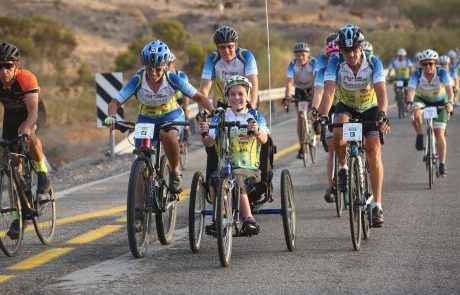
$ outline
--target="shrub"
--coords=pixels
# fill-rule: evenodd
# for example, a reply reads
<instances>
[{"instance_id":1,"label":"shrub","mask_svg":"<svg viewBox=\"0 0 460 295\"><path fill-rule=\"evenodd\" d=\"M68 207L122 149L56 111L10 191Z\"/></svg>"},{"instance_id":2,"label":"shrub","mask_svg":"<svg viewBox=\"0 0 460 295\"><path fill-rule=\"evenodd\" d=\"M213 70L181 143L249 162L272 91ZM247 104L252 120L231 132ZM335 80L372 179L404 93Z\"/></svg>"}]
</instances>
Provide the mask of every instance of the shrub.
<instances>
[{"instance_id":1,"label":"shrub","mask_svg":"<svg viewBox=\"0 0 460 295\"><path fill-rule=\"evenodd\" d=\"M165 42L169 46L172 51L184 51L185 47L187 35L183 25L181 22L175 19L161 19L154 22L151 27L154 34L161 40Z\"/></svg>"}]
</instances>

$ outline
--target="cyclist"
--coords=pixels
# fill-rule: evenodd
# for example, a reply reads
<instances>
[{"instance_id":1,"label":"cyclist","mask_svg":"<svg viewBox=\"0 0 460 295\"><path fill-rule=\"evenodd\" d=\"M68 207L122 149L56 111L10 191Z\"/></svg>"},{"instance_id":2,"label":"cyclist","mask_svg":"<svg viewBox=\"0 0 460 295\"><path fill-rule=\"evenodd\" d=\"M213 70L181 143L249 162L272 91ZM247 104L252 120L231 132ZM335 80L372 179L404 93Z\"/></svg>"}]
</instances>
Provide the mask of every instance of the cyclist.
<instances>
[{"instance_id":1,"label":"cyclist","mask_svg":"<svg viewBox=\"0 0 460 295\"><path fill-rule=\"evenodd\" d=\"M422 53L423 52L416 52L414 56L415 66L417 68L421 67L420 66L420 60L419 60Z\"/></svg>"},{"instance_id":2,"label":"cyclist","mask_svg":"<svg viewBox=\"0 0 460 295\"><path fill-rule=\"evenodd\" d=\"M456 103L456 97L457 91L459 84L459 78L456 69L450 65L450 60L449 56L445 55L441 55L439 58L439 64L447 70L451 78L454 100L454 106Z\"/></svg>"},{"instance_id":3,"label":"cyclist","mask_svg":"<svg viewBox=\"0 0 460 295\"><path fill-rule=\"evenodd\" d=\"M190 98L186 96L180 91L176 91L175 96L176 101L183 110L185 115L185 120L188 121L189 119L189 108ZM177 69L176 66L176 56L171 52L166 69L170 72L174 73L184 80L188 82L189 82L188 76L183 72ZM187 143L191 135L191 134L189 126L185 126L184 131L184 139Z\"/></svg>"},{"instance_id":4,"label":"cyclist","mask_svg":"<svg viewBox=\"0 0 460 295\"><path fill-rule=\"evenodd\" d=\"M457 80L453 88L454 98L454 105L457 106L458 106L458 92L459 86L458 75L459 73L458 68L460 65L460 64L457 63L457 53L453 50L449 50L447 54L450 60L450 68L449 68L451 76L452 78L455 74L457 76Z\"/></svg>"},{"instance_id":5,"label":"cyclist","mask_svg":"<svg viewBox=\"0 0 460 295\"><path fill-rule=\"evenodd\" d=\"M252 83L252 91L249 99L251 107L255 109L257 105L258 95L258 73L256 61L253 54L249 50L238 47L238 34L234 28L227 26L222 26L215 31L213 37L217 50L209 55L203 67L199 91L207 97L210 91L212 85L214 85L214 92L213 106L227 108L228 104L227 98L224 94L224 85L226 80L231 77L237 75L246 77ZM207 158L206 177L206 183L210 183L210 176L217 168L217 154L214 148L210 147L206 147ZM210 185L210 195L214 195L213 187Z\"/></svg>"},{"instance_id":6,"label":"cyclist","mask_svg":"<svg viewBox=\"0 0 460 295\"><path fill-rule=\"evenodd\" d=\"M314 93L313 106L308 115L312 119L316 119L317 115L317 110L321 102L324 90L324 74L326 70L327 66L327 61L334 55L338 55L339 49L335 40L331 40L327 45L324 53L327 58L326 62L323 67L316 74L314 85L315 88ZM327 177L329 186L324 193L324 197L327 202L335 202L335 198L336 186L333 181L332 175L333 169L333 164L334 150L332 138L332 128L329 128L326 132L325 136L326 144L325 148L328 153L327 168ZM339 100L339 92L336 90L333 103L331 108L329 112L329 117L334 113L336 104Z\"/></svg>"},{"instance_id":7,"label":"cyclist","mask_svg":"<svg viewBox=\"0 0 460 295\"><path fill-rule=\"evenodd\" d=\"M391 131L386 111L388 105L383 67L381 62L376 56L367 54L363 52L361 45L364 40L363 32L356 26L349 24L340 29L337 40L341 56L332 56L328 63L327 69L324 75L325 87L323 100L318 111L322 115L321 119L325 124L328 120L328 113L334 99L335 90L340 92L340 99L335 108L334 123L344 123L356 117L366 121L376 121L376 125L363 125L363 135L365 136L366 148L370 169L370 174L372 189L375 199L372 205L372 221L374 226L379 227L383 225L384 219L382 208L382 197L381 193L384 173L381 157L381 146L379 138L379 132L387 133ZM337 188L343 192L347 191L348 168L346 161L346 143L343 139L342 128L334 128L333 133L334 148L339 162L338 183Z\"/></svg>"},{"instance_id":8,"label":"cyclist","mask_svg":"<svg viewBox=\"0 0 460 295\"><path fill-rule=\"evenodd\" d=\"M317 59L316 57L314 68L315 73L316 73L320 70L325 67L327 67L328 57L329 56L325 53L322 53ZM332 41L336 39L337 35L337 33L330 33L326 39L326 46ZM316 92L316 88L315 86L315 90Z\"/></svg>"},{"instance_id":9,"label":"cyclist","mask_svg":"<svg viewBox=\"0 0 460 295\"><path fill-rule=\"evenodd\" d=\"M446 159L446 155L447 145L445 135L445 130L447 123L447 113L453 112L453 98L452 83L447 70L437 65L439 59L439 55L435 50L427 49L422 52L420 59L422 68L412 72L406 98L408 111L413 112L414 120L414 127L417 133L416 142L416 150L423 150L422 115L421 107L430 106L445 106L446 109L438 110L438 117L434 125L434 129L439 160L439 174L443 176L447 176Z\"/></svg>"},{"instance_id":10,"label":"cyclist","mask_svg":"<svg viewBox=\"0 0 460 295\"><path fill-rule=\"evenodd\" d=\"M289 104L291 95L294 91L294 96L301 101L309 101L309 107L310 109L313 98L313 90L315 75L315 59L309 56L310 49L307 43L299 42L294 45L293 51L295 55L295 59L290 62L288 66L287 79L287 84L285 92L285 97L282 101L286 108ZM297 157L299 159L303 158L302 143L302 121L307 118L302 118L303 111L297 110L297 134L300 147ZM298 102L296 102L296 110L298 106Z\"/></svg>"},{"instance_id":11,"label":"cyclist","mask_svg":"<svg viewBox=\"0 0 460 295\"><path fill-rule=\"evenodd\" d=\"M407 51L403 48L399 48L397 51L397 57L391 61L388 67L389 71L388 70L388 75L391 81L402 80L404 83L404 87L407 87L407 84L410 77L411 72L414 70L415 66L413 62L407 57ZM396 92L396 83L393 86L395 94Z\"/></svg>"},{"instance_id":12,"label":"cyclist","mask_svg":"<svg viewBox=\"0 0 460 295\"><path fill-rule=\"evenodd\" d=\"M40 88L34 74L27 70L19 67L20 52L16 46L10 43L4 42L0 42L0 100L4 108L3 127L2 138L10 140L16 139L20 133L26 137L37 174L38 181L37 186L38 193L43 194L49 191L50 187L50 180L43 153L41 141L35 133L44 125L46 118L46 113L43 101L40 96ZM13 221L7 234L12 239L17 239L19 232L19 223L17 211L12 213Z\"/></svg>"},{"instance_id":13,"label":"cyclist","mask_svg":"<svg viewBox=\"0 0 460 295\"><path fill-rule=\"evenodd\" d=\"M368 41L366 41L366 40L362 42L362 47L363 51L370 53L368 54L373 54L373 48L372 44Z\"/></svg>"},{"instance_id":14,"label":"cyclist","mask_svg":"<svg viewBox=\"0 0 460 295\"><path fill-rule=\"evenodd\" d=\"M268 130L264 116L252 108L247 108L247 101L249 100L252 87L251 82L246 77L240 76L233 76L226 81L224 89L224 93L228 99L230 107L224 114L226 121L237 121L248 125L247 130L254 132L254 135L241 134L240 132L231 132L232 142L231 148L232 152L232 166L240 192L240 213L243 218L242 234L248 234L250 235L259 233L259 227L254 219L252 215L247 193L246 188L247 179L251 177L253 182L261 182L261 172L258 168L259 164L261 145L268 141ZM209 130L209 124L204 121L200 123L200 130L203 135L202 140L203 144L208 147L214 147L216 143L216 129ZM215 232L215 224L213 222L205 228L208 234ZM220 119L216 116L210 123L217 124Z\"/></svg>"},{"instance_id":15,"label":"cyclist","mask_svg":"<svg viewBox=\"0 0 460 295\"><path fill-rule=\"evenodd\" d=\"M185 116L183 111L178 104L174 96L177 90L181 91L185 95L195 100L203 107L209 110L214 109L206 97L198 91L189 83L174 73L165 69L170 56L170 51L166 43L158 40L146 44L141 53L141 63L144 67L138 71L134 77L130 79L126 85L117 93L108 106L108 116L104 122L113 130L115 126L117 109L134 95L138 101L138 123L160 123L170 121L185 121ZM177 139L181 128L169 127L162 128L159 138L163 144L165 153L171 166L172 171L170 175L169 188L172 193L179 193L182 189L182 176L179 166L179 144ZM140 141L136 140L136 146L140 145Z\"/></svg>"}]
</instances>

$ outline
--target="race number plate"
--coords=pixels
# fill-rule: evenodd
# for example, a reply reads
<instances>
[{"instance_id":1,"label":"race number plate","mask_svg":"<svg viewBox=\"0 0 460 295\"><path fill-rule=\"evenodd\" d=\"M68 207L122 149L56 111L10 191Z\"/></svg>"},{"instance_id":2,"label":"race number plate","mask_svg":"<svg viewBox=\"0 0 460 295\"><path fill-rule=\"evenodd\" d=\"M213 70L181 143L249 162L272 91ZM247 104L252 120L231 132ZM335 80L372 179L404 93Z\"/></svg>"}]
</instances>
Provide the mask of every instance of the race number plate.
<instances>
[{"instance_id":1,"label":"race number plate","mask_svg":"<svg viewBox=\"0 0 460 295\"><path fill-rule=\"evenodd\" d=\"M425 107L424 110L423 115L424 119L438 118L437 108L435 107Z\"/></svg>"},{"instance_id":2,"label":"race number plate","mask_svg":"<svg viewBox=\"0 0 460 295\"><path fill-rule=\"evenodd\" d=\"M137 139L149 139L153 138L154 134L154 132L155 124L149 123L137 123L135 127L134 137Z\"/></svg>"},{"instance_id":3,"label":"race number plate","mask_svg":"<svg viewBox=\"0 0 460 295\"><path fill-rule=\"evenodd\" d=\"M299 101L298 104L298 111L303 112L303 111L307 111L308 106L308 102L306 101Z\"/></svg>"},{"instance_id":4,"label":"race number plate","mask_svg":"<svg viewBox=\"0 0 460 295\"><path fill-rule=\"evenodd\" d=\"M399 87L403 87L404 85L404 81L400 80L397 80L396 82L396 86Z\"/></svg>"},{"instance_id":5,"label":"race number plate","mask_svg":"<svg viewBox=\"0 0 460 295\"><path fill-rule=\"evenodd\" d=\"M358 141L362 140L362 124L360 123L344 123L343 126L343 139L347 141Z\"/></svg>"}]
</instances>

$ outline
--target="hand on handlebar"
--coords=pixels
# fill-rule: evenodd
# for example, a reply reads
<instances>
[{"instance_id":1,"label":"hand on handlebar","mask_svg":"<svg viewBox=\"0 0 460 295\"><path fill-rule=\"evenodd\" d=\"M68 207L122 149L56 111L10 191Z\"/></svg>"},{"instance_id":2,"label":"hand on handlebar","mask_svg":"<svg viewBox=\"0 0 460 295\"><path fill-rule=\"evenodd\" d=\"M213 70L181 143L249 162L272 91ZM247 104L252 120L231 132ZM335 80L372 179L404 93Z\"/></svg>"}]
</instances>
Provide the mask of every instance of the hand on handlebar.
<instances>
[{"instance_id":1,"label":"hand on handlebar","mask_svg":"<svg viewBox=\"0 0 460 295\"><path fill-rule=\"evenodd\" d=\"M308 111L307 118L312 121L318 120L317 119L319 114L317 109L314 107L312 108Z\"/></svg>"},{"instance_id":2,"label":"hand on handlebar","mask_svg":"<svg viewBox=\"0 0 460 295\"><path fill-rule=\"evenodd\" d=\"M115 125L117 121L115 116L108 116L104 121L104 125L108 127L110 127L110 131L114 130L115 129Z\"/></svg>"},{"instance_id":3,"label":"hand on handlebar","mask_svg":"<svg viewBox=\"0 0 460 295\"><path fill-rule=\"evenodd\" d=\"M291 99L292 98L287 96L282 99L282 103L286 112L289 112L289 106Z\"/></svg>"},{"instance_id":4,"label":"hand on handlebar","mask_svg":"<svg viewBox=\"0 0 460 295\"><path fill-rule=\"evenodd\" d=\"M248 129L248 136L258 136L258 124L256 120L252 118L251 118L247 120L248 124L247 131Z\"/></svg>"},{"instance_id":5,"label":"hand on handlebar","mask_svg":"<svg viewBox=\"0 0 460 295\"><path fill-rule=\"evenodd\" d=\"M385 111L379 111L376 117L376 121L379 127L380 131L384 134L388 134L390 131L390 124L389 119Z\"/></svg>"},{"instance_id":6,"label":"hand on handlebar","mask_svg":"<svg viewBox=\"0 0 460 295\"><path fill-rule=\"evenodd\" d=\"M445 105L445 108L448 113L452 113L454 109L454 107L453 103L449 101L449 103L448 101Z\"/></svg>"},{"instance_id":7,"label":"hand on handlebar","mask_svg":"<svg viewBox=\"0 0 460 295\"><path fill-rule=\"evenodd\" d=\"M205 137L208 136L209 132L209 123L208 123L205 121L201 121L200 124L200 132L203 139Z\"/></svg>"},{"instance_id":8,"label":"hand on handlebar","mask_svg":"<svg viewBox=\"0 0 460 295\"><path fill-rule=\"evenodd\" d=\"M406 102L406 110L408 113L412 113L414 110L414 103L412 102Z\"/></svg>"}]
</instances>

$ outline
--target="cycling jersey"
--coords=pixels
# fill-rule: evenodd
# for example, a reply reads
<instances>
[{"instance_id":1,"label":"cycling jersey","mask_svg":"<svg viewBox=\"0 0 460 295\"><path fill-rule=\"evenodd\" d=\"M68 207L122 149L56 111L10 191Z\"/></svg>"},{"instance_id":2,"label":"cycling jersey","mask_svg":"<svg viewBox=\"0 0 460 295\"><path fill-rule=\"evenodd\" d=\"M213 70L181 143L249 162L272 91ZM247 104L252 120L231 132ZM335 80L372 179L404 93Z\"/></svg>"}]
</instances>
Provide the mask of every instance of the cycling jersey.
<instances>
[{"instance_id":1,"label":"cycling jersey","mask_svg":"<svg viewBox=\"0 0 460 295\"><path fill-rule=\"evenodd\" d=\"M26 110L26 105L23 100L27 94L34 93L40 93L40 88L36 78L34 74L27 70L23 69L17 69L16 74L16 78L13 84L9 87L0 87L0 100L4 107L5 111L9 111Z\"/></svg>"},{"instance_id":2,"label":"cycling jersey","mask_svg":"<svg viewBox=\"0 0 460 295\"><path fill-rule=\"evenodd\" d=\"M324 75L324 81L332 81L336 82L337 91L338 91L340 95L339 102L343 103L344 105L357 111L358 112L363 112L373 107L377 106L377 97L374 89L374 85L381 82L385 82L385 76L383 67L381 62L377 57L366 52L363 56L360 68L355 76L353 72L342 56L332 56L328 62L328 66Z\"/></svg>"},{"instance_id":3,"label":"cycling jersey","mask_svg":"<svg viewBox=\"0 0 460 295\"><path fill-rule=\"evenodd\" d=\"M179 105L183 103L183 94L182 92L178 90L175 94L175 98ZM188 82L189 82L188 76L183 72L176 69L175 69L174 73L184 80Z\"/></svg>"},{"instance_id":4,"label":"cycling jersey","mask_svg":"<svg viewBox=\"0 0 460 295\"><path fill-rule=\"evenodd\" d=\"M325 64L323 68L319 69L317 73L316 74L314 85L316 88L316 86L324 88L324 75L326 71L327 67L327 64ZM334 98L332 105L334 108L340 99L340 93L339 91L335 91Z\"/></svg>"},{"instance_id":5,"label":"cycling jersey","mask_svg":"<svg viewBox=\"0 0 460 295\"><path fill-rule=\"evenodd\" d=\"M327 67L328 59L327 55L328 54L324 53L318 57L315 61L314 71L317 72L321 69Z\"/></svg>"},{"instance_id":6,"label":"cycling jersey","mask_svg":"<svg viewBox=\"0 0 460 295\"><path fill-rule=\"evenodd\" d=\"M433 77L430 83L426 78L422 70L420 69L413 71L410 78L408 87L416 90L415 98L420 98L427 102L437 102L446 100L447 94L445 90L445 86L451 85L451 80L447 70L439 66L437 66Z\"/></svg>"},{"instance_id":7,"label":"cycling jersey","mask_svg":"<svg viewBox=\"0 0 460 295\"><path fill-rule=\"evenodd\" d=\"M247 77L253 75L257 75L258 73L256 61L253 55L250 51L238 47L236 50L236 57L228 63L221 58L220 54L216 51L210 54L204 65L201 78L204 79L213 81L215 91L219 102L226 104L228 104L228 101L224 94L224 85L226 80L231 77L237 75Z\"/></svg>"},{"instance_id":8,"label":"cycling jersey","mask_svg":"<svg viewBox=\"0 0 460 295\"><path fill-rule=\"evenodd\" d=\"M176 100L175 95L176 91L180 91L185 95L189 97L193 97L197 91L191 84L174 73L167 71L164 72L163 79L160 88L156 93L152 91L147 83L145 69L141 69L137 73L115 96L116 101L117 100L122 104L126 102L130 97L134 95L138 101L138 111L140 115L155 118L162 117L168 115L169 118L173 117L170 113L178 116L182 115L183 112Z\"/></svg>"},{"instance_id":9,"label":"cycling jersey","mask_svg":"<svg viewBox=\"0 0 460 295\"><path fill-rule=\"evenodd\" d=\"M410 67L414 67L415 65L411 60L406 58L402 61L401 62L398 58L394 58L390 63L388 67L390 69L394 69L395 71L395 78L398 79L402 79L406 80L409 79L411 73L410 72Z\"/></svg>"},{"instance_id":10,"label":"cycling jersey","mask_svg":"<svg viewBox=\"0 0 460 295\"><path fill-rule=\"evenodd\" d=\"M287 79L294 79L294 84L295 88L308 89L313 87L315 71L314 72L315 63L315 59L311 57L309 61L304 65L302 65L295 59L290 62L288 66Z\"/></svg>"},{"instance_id":11,"label":"cycling jersey","mask_svg":"<svg viewBox=\"0 0 460 295\"><path fill-rule=\"evenodd\" d=\"M231 148L232 152L232 168L258 169L260 160L260 152L262 145L254 136L247 136L247 130L233 127L230 134L232 144ZM242 111L236 114L230 109L225 112L225 121L237 121L246 126L248 118L256 120L258 124L259 132L265 131L268 135L268 130L264 116L253 109L249 109L245 111ZM216 139L216 129L210 129L209 134L212 138ZM220 121L220 116L212 118L211 124L216 124ZM219 160L224 160L220 155L219 156Z\"/></svg>"},{"instance_id":12,"label":"cycling jersey","mask_svg":"<svg viewBox=\"0 0 460 295\"><path fill-rule=\"evenodd\" d=\"M449 66L449 71L448 71L451 78L453 79L457 79L458 77L457 69L455 67L451 66Z\"/></svg>"}]
</instances>

